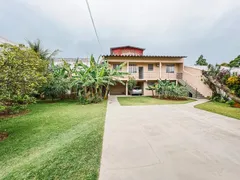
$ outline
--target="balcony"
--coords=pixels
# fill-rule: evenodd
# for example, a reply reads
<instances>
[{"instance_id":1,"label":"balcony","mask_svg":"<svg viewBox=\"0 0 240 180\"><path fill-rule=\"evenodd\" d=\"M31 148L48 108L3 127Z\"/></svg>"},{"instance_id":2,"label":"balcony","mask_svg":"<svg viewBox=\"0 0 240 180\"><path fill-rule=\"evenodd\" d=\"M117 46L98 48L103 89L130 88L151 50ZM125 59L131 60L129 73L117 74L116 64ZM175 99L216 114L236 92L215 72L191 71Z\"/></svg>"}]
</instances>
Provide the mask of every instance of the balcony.
<instances>
[{"instance_id":1,"label":"balcony","mask_svg":"<svg viewBox=\"0 0 240 180\"><path fill-rule=\"evenodd\" d=\"M129 75L124 76L124 78L120 78L120 79L125 80L127 80L129 76L133 77L137 80L155 80L160 79L165 80L165 79L169 80L173 80L182 79L182 73L168 73L162 72L160 77L160 73L158 72L146 72L142 73L136 72L138 73L132 73Z\"/></svg>"},{"instance_id":2,"label":"balcony","mask_svg":"<svg viewBox=\"0 0 240 180\"><path fill-rule=\"evenodd\" d=\"M144 79L145 80L154 80L159 79L159 73L153 72L146 72L144 73L132 73L130 76L134 77L136 80Z\"/></svg>"}]
</instances>

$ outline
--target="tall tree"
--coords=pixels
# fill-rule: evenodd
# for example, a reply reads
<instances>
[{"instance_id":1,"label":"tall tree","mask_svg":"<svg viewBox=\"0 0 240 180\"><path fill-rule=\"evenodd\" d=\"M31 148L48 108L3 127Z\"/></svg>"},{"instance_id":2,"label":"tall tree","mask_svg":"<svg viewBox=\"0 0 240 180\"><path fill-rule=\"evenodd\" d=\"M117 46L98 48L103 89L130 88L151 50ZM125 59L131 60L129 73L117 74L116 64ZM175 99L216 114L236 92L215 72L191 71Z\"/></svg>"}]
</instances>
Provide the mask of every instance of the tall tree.
<instances>
[{"instance_id":1,"label":"tall tree","mask_svg":"<svg viewBox=\"0 0 240 180\"><path fill-rule=\"evenodd\" d=\"M39 57L34 51L22 45L15 46L8 44L0 45L0 67L1 71L0 76L0 105L4 106L6 111L12 108L14 104L21 105L30 100L29 97L31 97L33 93L36 93L41 86L45 83L47 79L45 74L48 67L48 62L41 59Z\"/></svg>"},{"instance_id":2,"label":"tall tree","mask_svg":"<svg viewBox=\"0 0 240 180\"><path fill-rule=\"evenodd\" d=\"M216 93L218 88L226 93L226 96L230 97L231 99L238 103L240 103L240 97L239 97L231 91L231 89L225 84L227 77L228 79L230 75L230 71L227 71L221 70L219 65L214 66L210 64L208 65L208 69L207 71L203 71L203 75L205 78L204 80L206 84L210 85L208 86L214 91L212 92Z\"/></svg>"},{"instance_id":3,"label":"tall tree","mask_svg":"<svg viewBox=\"0 0 240 180\"><path fill-rule=\"evenodd\" d=\"M197 60L195 65L207 66L208 65L207 61L204 57L203 55L200 55L198 59L199 60Z\"/></svg>"},{"instance_id":4,"label":"tall tree","mask_svg":"<svg viewBox=\"0 0 240 180\"><path fill-rule=\"evenodd\" d=\"M55 56L61 51L57 49L58 50L54 50L52 53L49 49L44 49L42 45L40 40L38 38L36 41L32 42L28 40L27 41L28 44L30 48L38 54L41 59L46 60L53 60L54 56Z\"/></svg>"},{"instance_id":5,"label":"tall tree","mask_svg":"<svg viewBox=\"0 0 240 180\"><path fill-rule=\"evenodd\" d=\"M229 66L232 67L240 67L240 55L238 55L234 60L230 61Z\"/></svg>"}]
</instances>

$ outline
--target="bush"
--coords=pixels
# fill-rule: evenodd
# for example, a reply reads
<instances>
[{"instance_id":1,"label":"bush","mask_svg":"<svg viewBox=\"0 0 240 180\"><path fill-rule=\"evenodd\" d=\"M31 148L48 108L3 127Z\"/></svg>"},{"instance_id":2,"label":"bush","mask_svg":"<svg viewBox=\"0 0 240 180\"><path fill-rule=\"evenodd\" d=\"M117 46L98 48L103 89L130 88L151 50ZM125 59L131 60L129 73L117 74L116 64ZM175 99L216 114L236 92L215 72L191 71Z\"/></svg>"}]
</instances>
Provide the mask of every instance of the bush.
<instances>
[{"instance_id":1,"label":"bush","mask_svg":"<svg viewBox=\"0 0 240 180\"><path fill-rule=\"evenodd\" d=\"M228 104L232 107L234 107L235 102L232 100L230 100L226 102Z\"/></svg>"},{"instance_id":2,"label":"bush","mask_svg":"<svg viewBox=\"0 0 240 180\"><path fill-rule=\"evenodd\" d=\"M12 97L5 96L4 99L2 96L1 99L0 110L0 114L16 114L27 109L27 105L31 103L35 103L36 102L35 98L31 97L27 95L22 96L20 95L15 95Z\"/></svg>"},{"instance_id":3,"label":"bush","mask_svg":"<svg viewBox=\"0 0 240 180\"><path fill-rule=\"evenodd\" d=\"M4 112L6 109L6 107L2 105L0 105L0 114Z\"/></svg>"},{"instance_id":4,"label":"bush","mask_svg":"<svg viewBox=\"0 0 240 180\"><path fill-rule=\"evenodd\" d=\"M187 94L187 90L185 86L179 86L174 83L167 80L159 80L157 84L155 84L155 88L159 98L168 99L172 99L179 100L186 99Z\"/></svg>"},{"instance_id":5,"label":"bush","mask_svg":"<svg viewBox=\"0 0 240 180\"><path fill-rule=\"evenodd\" d=\"M134 77L129 77L128 86L128 90L131 91L137 84L137 82Z\"/></svg>"},{"instance_id":6,"label":"bush","mask_svg":"<svg viewBox=\"0 0 240 180\"><path fill-rule=\"evenodd\" d=\"M225 103L229 100L228 97L224 96L223 96L220 94L216 94L212 96L211 100L216 102Z\"/></svg>"},{"instance_id":7,"label":"bush","mask_svg":"<svg viewBox=\"0 0 240 180\"><path fill-rule=\"evenodd\" d=\"M42 90L41 90L45 96L50 97L52 100L53 101L54 99L63 97L69 89L69 80L60 76L56 76L49 79L47 84L43 86Z\"/></svg>"}]
</instances>

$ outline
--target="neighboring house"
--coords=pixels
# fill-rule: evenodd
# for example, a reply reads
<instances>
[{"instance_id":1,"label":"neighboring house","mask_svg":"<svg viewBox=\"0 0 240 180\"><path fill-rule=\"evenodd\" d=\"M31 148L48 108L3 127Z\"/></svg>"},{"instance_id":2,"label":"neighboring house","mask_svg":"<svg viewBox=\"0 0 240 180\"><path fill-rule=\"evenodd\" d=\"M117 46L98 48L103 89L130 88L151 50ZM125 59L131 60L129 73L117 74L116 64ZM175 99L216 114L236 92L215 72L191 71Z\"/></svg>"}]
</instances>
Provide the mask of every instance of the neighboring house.
<instances>
[{"instance_id":1,"label":"neighboring house","mask_svg":"<svg viewBox=\"0 0 240 180\"><path fill-rule=\"evenodd\" d=\"M184 64L184 59L187 56L166 56L144 55L143 53L145 49L131 46L125 46L121 47L110 48L110 55L104 55L103 58L110 64L111 68L115 68L122 63L127 63L122 69L122 71L130 73L131 74L120 79L125 82L125 86L119 83L114 86L112 86L110 90L110 94L115 95L128 95L128 81L130 75L135 78L137 82L137 86L141 87L143 91L143 95L151 95L151 91L145 89L150 85L154 83L159 79L165 80L166 79L171 81L177 83L180 78L181 80L183 76Z\"/></svg>"},{"instance_id":2,"label":"neighboring house","mask_svg":"<svg viewBox=\"0 0 240 180\"><path fill-rule=\"evenodd\" d=\"M77 59L80 63L80 61L84 64L88 66L90 65L90 61L89 58L55 58L54 60L54 64L57 65L62 65L63 63L63 59L69 64L70 64L71 67L74 67L74 65L77 61Z\"/></svg>"}]
</instances>

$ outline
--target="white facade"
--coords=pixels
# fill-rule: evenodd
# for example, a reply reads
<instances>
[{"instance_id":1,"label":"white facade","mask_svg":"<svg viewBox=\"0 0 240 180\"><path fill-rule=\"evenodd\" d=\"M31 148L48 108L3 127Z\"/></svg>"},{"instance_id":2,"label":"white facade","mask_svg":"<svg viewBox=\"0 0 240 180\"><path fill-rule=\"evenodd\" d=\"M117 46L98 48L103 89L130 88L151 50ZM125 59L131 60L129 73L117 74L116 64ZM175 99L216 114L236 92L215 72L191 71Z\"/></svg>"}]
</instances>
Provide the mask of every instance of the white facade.
<instances>
[{"instance_id":1,"label":"white facade","mask_svg":"<svg viewBox=\"0 0 240 180\"><path fill-rule=\"evenodd\" d=\"M18 44L12 42L7 39L0 36L0 44L9 43L7 44L16 45Z\"/></svg>"},{"instance_id":2,"label":"white facade","mask_svg":"<svg viewBox=\"0 0 240 180\"><path fill-rule=\"evenodd\" d=\"M82 62L84 64L88 66L90 65L90 63L89 58L57 58L55 59L54 60L54 64L57 65L61 65L63 64L63 60L64 60L69 64L70 64L71 67L74 67L74 63L75 64L77 60Z\"/></svg>"},{"instance_id":3,"label":"white facade","mask_svg":"<svg viewBox=\"0 0 240 180\"><path fill-rule=\"evenodd\" d=\"M240 75L240 68L239 67L235 67L231 68L229 67L221 66L221 70L230 70L230 73L238 73L236 74ZM193 68L207 71L208 70L208 66L205 66L195 65L193 66L187 66L185 67L189 67Z\"/></svg>"}]
</instances>

